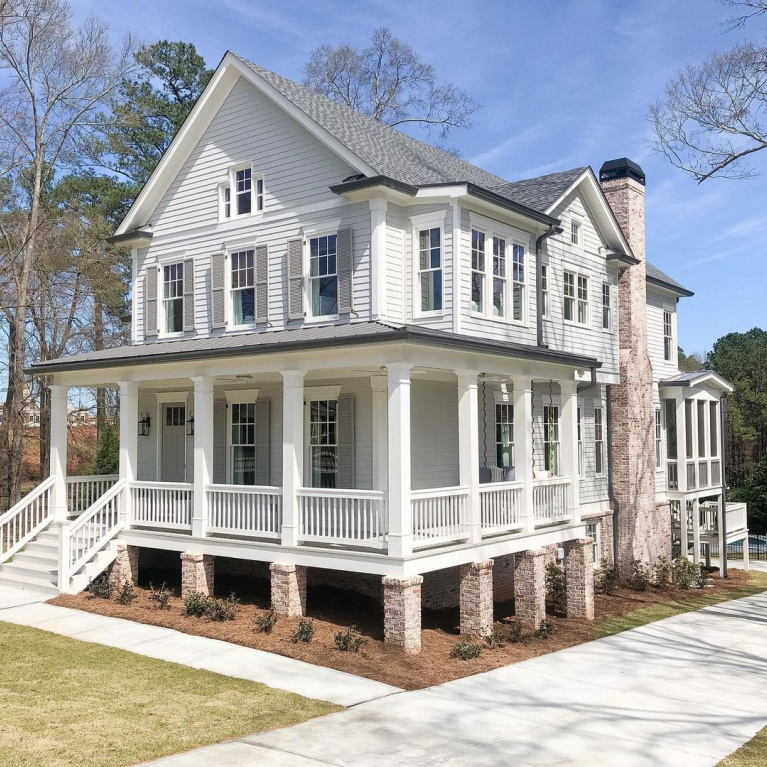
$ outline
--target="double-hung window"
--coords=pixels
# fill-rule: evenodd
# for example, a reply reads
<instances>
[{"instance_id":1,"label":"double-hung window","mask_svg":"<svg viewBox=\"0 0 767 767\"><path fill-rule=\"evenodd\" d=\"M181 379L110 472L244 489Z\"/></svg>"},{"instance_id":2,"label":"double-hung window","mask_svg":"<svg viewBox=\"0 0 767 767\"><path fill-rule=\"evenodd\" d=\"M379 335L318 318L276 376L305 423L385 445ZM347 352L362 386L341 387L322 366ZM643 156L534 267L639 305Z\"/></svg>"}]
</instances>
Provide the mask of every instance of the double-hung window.
<instances>
[{"instance_id":1,"label":"double-hung window","mask_svg":"<svg viewBox=\"0 0 767 767\"><path fill-rule=\"evenodd\" d=\"M655 410L655 464L658 469L662 468L662 412L659 408Z\"/></svg>"},{"instance_id":2,"label":"double-hung window","mask_svg":"<svg viewBox=\"0 0 767 767\"><path fill-rule=\"evenodd\" d=\"M252 324L255 320L255 253L254 249L250 249L231 253L231 285L232 307L232 322L233 326Z\"/></svg>"},{"instance_id":3,"label":"double-hung window","mask_svg":"<svg viewBox=\"0 0 767 767\"><path fill-rule=\"evenodd\" d=\"M162 302L163 318L163 333L168 334L183 332L183 296L184 292L183 283L183 262L178 263L168 264L163 266L162 276L163 280Z\"/></svg>"},{"instance_id":4,"label":"double-hung window","mask_svg":"<svg viewBox=\"0 0 767 767\"><path fill-rule=\"evenodd\" d=\"M673 347L673 339L672 316L671 312L664 310L663 315L663 332L664 354L664 361L672 361Z\"/></svg>"},{"instance_id":5,"label":"double-hung window","mask_svg":"<svg viewBox=\"0 0 767 767\"><path fill-rule=\"evenodd\" d=\"M577 407L577 448L578 470L579 476L583 476L584 470L584 450L582 436L582 411L581 407Z\"/></svg>"},{"instance_id":6,"label":"double-hung window","mask_svg":"<svg viewBox=\"0 0 767 767\"><path fill-rule=\"evenodd\" d=\"M710 455L713 458L718 457L718 403L714 402L710 402L709 419L709 433Z\"/></svg>"},{"instance_id":7,"label":"double-hung window","mask_svg":"<svg viewBox=\"0 0 767 767\"><path fill-rule=\"evenodd\" d=\"M338 283L337 260L337 235L333 234L311 238L309 242L309 295L312 317L324 317L336 315L338 311Z\"/></svg>"},{"instance_id":8,"label":"double-hung window","mask_svg":"<svg viewBox=\"0 0 767 767\"><path fill-rule=\"evenodd\" d=\"M601 523L598 522L586 525L586 536L593 539L593 546L594 568L599 567L601 562Z\"/></svg>"},{"instance_id":9,"label":"double-hung window","mask_svg":"<svg viewBox=\"0 0 767 767\"><path fill-rule=\"evenodd\" d=\"M575 282L576 276L573 272L565 271L563 284L564 296L564 320L572 322L575 317Z\"/></svg>"},{"instance_id":10,"label":"double-hung window","mask_svg":"<svg viewBox=\"0 0 767 767\"><path fill-rule=\"evenodd\" d=\"M496 403L496 466L501 469L510 469L515 465L514 452L514 412L512 404L504 403Z\"/></svg>"},{"instance_id":11,"label":"double-hung window","mask_svg":"<svg viewBox=\"0 0 767 767\"><path fill-rule=\"evenodd\" d=\"M338 400L309 400L309 449L311 480L311 486L317 488L338 488Z\"/></svg>"},{"instance_id":12,"label":"double-hung window","mask_svg":"<svg viewBox=\"0 0 767 767\"><path fill-rule=\"evenodd\" d=\"M220 186L220 195L219 202L221 219L227 219L249 215L255 212L262 212L264 208L264 180L262 176L254 174L251 165L240 165L230 169L228 182Z\"/></svg>"},{"instance_id":13,"label":"double-hung window","mask_svg":"<svg viewBox=\"0 0 767 767\"><path fill-rule=\"evenodd\" d=\"M231 416L230 452L231 482L237 485L255 485L256 431L255 402L233 402L229 404Z\"/></svg>"},{"instance_id":14,"label":"double-hung window","mask_svg":"<svg viewBox=\"0 0 767 767\"><path fill-rule=\"evenodd\" d=\"M603 409L596 406L594 414L594 430L595 452L595 472L597 476L602 476L605 472L605 453L604 430Z\"/></svg>"},{"instance_id":15,"label":"double-hung window","mask_svg":"<svg viewBox=\"0 0 767 767\"><path fill-rule=\"evenodd\" d=\"M589 287L588 278L582 275L578 275L577 279L578 291L578 309L577 320L579 324L588 324L588 293Z\"/></svg>"},{"instance_id":16,"label":"double-hung window","mask_svg":"<svg viewBox=\"0 0 767 767\"><path fill-rule=\"evenodd\" d=\"M610 330L612 326L611 291L611 285L608 283L603 283L602 288L602 328L606 330Z\"/></svg>"},{"instance_id":17,"label":"double-hung window","mask_svg":"<svg viewBox=\"0 0 767 767\"><path fill-rule=\"evenodd\" d=\"M524 246L514 242L513 247L513 268L512 272L513 292L513 319L516 321L523 321L524 317L525 275L525 250Z\"/></svg>"},{"instance_id":18,"label":"double-hung window","mask_svg":"<svg viewBox=\"0 0 767 767\"><path fill-rule=\"evenodd\" d=\"M472 311L478 313L484 313L485 293L485 233L473 228L471 233L472 241L471 249L472 267L471 280L472 300Z\"/></svg>"},{"instance_id":19,"label":"double-hung window","mask_svg":"<svg viewBox=\"0 0 767 767\"><path fill-rule=\"evenodd\" d=\"M558 406L544 406L544 468L553 476L559 476L560 458L559 412Z\"/></svg>"},{"instance_id":20,"label":"double-hung window","mask_svg":"<svg viewBox=\"0 0 767 767\"><path fill-rule=\"evenodd\" d=\"M493 316L502 318L506 316L507 294L507 270L506 241L503 237L493 236Z\"/></svg>"},{"instance_id":21,"label":"double-hung window","mask_svg":"<svg viewBox=\"0 0 767 767\"><path fill-rule=\"evenodd\" d=\"M418 249L417 262L417 289L419 296L419 312L424 313L441 312L443 308L442 236L441 227L431 227L417 230L417 245Z\"/></svg>"},{"instance_id":22,"label":"double-hung window","mask_svg":"<svg viewBox=\"0 0 767 767\"><path fill-rule=\"evenodd\" d=\"M580 233L581 225L579 222L573 221L571 223L571 243L576 246L581 244L581 231Z\"/></svg>"},{"instance_id":23,"label":"double-hung window","mask_svg":"<svg viewBox=\"0 0 767 767\"><path fill-rule=\"evenodd\" d=\"M542 316L546 318L550 317L549 291L548 272L548 266L544 264L545 265L541 265L541 282L542 304Z\"/></svg>"}]
</instances>

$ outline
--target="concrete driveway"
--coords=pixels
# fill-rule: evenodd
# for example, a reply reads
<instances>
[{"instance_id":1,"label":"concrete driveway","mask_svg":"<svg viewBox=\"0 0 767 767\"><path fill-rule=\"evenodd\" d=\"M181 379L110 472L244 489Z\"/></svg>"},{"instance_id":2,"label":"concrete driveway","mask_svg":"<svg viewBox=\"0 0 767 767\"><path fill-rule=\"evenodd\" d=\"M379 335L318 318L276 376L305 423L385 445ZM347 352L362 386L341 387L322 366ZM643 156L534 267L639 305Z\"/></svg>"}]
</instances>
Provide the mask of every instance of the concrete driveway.
<instances>
[{"instance_id":1,"label":"concrete driveway","mask_svg":"<svg viewBox=\"0 0 767 767\"><path fill-rule=\"evenodd\" d=\"M153 762L164 767L271 767L333 765L344 767L418 767L428 765L499 767L530 765L563 765L639 767L693 767L714 765L767 725L767 593L689 613L627 632L510 666L420 691L399 693L289 728L237 740Z\"/></svg>"}]
</instances>

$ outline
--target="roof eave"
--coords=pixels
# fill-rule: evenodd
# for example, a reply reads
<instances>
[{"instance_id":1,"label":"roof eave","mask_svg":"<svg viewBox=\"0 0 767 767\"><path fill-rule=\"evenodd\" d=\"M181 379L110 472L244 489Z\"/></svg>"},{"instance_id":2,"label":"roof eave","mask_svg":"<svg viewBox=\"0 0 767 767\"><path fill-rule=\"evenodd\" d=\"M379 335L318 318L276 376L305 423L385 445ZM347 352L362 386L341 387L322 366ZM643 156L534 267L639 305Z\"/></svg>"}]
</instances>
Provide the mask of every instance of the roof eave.
<instances>
[{"instance_id":1,"label":"roof eave","mask_svg":"<svg viewBox=\"0 0 767 767\"><path fill-rule=\"evenodd\" d=\"M559 224L560 220L547 214L516 202L499 194L472 183L466 183L467 193L471 196L483 201L497 206L531 219L548 226L554 226Z\"/></svg>"},{"instance_id":2,"label":"roof eave","mask_svg":"<svg viewBox=\"0 0 767 767\"><path fill-rule=\"evenodd\" d=\"M683 297L691 297L695 295L694 292L682 287L683 286L674 285L666 281L648 275L646 278L647 282L663 288Z\"/></svg>"},{"instance_id":3,"label":"roof eave","mask_svg":"<svg viewBox=\"0 0 767 767\"><path fill-rule=\"evenodd\" d=\"M120 244L125 245L133 242L150 241L153 237L153 233L140 228L136 228L129 231L106 238L107 244L114 245Z\"/></svg>"}]
</instances>

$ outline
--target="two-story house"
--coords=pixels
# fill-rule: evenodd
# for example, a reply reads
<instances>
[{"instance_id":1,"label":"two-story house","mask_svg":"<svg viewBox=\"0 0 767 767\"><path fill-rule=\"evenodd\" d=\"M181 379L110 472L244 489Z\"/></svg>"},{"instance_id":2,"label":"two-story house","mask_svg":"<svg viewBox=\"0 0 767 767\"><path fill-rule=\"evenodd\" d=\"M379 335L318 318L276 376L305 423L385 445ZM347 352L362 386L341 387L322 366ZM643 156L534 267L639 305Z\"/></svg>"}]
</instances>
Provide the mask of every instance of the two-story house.
<instances>
[{"instance_id":1,"label":"two-story house","mask_svg":"<svg viewBox=\"0 0 767 767\"><path fill-rule=\"evenodd\" d=\"M547 557L564 557L568 583L568 615L592 618L594 562L671 553L672 531L664 467L674 459L665 447L665 402L688 396L676 381L676 298L690 293L644 262L644 175L626 160L605 164L601 181L586 167L512 183L357 113L229 52L113 238L132 250L132 344L39 364L33 371L53 378L52 476L0 522L0 528L22 512L31 522L6 548L13 554L40 532L56 543L58 561L29 571L22 554L0 570L2 580L64 591L82 589L88 577L114 560L113 579L134 578L143 559L169 552L180 554L183 590L212 590L217 559L237 560L270 578L274 608L294 616L305 611L307 586L327 579L366 591L382 601L386 641L419 650L421 606L460 602L462 631L485 635L491 628L493 596L513 594L519 619L535 627L544 619L544 573ZM79 488L89 505L74 519L66 468L66 391L78 386L113 386L120 391L120 471L107 492ZM654 382L650 359L658 339L655 303L670 315L671 357ZM701 382L713 415L720 387ZM721 430L708 435L721 454ZM662 411L656 448L656 410Z\"/></svg>"}]
</instances>

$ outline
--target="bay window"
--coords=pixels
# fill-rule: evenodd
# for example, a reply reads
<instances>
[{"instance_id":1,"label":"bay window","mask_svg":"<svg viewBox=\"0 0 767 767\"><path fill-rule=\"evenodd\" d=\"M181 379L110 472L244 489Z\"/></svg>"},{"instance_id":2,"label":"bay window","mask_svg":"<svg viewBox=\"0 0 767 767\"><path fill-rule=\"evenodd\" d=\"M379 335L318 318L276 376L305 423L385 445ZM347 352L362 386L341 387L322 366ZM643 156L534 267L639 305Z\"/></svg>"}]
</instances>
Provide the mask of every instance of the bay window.
<instances>
[{"instance_id":1,"label":"bay window","mask_svg":"<svg viewBox=\"0 0 767 767\"><path fill-rule=\"evenodd\" d=\"M420 295L419 312L424 313L441 312L443 308L442 238L442 232L440 227L418 229L417 236L418 255L417 260L417 289Z\"/></svg>"}]
</instances>

